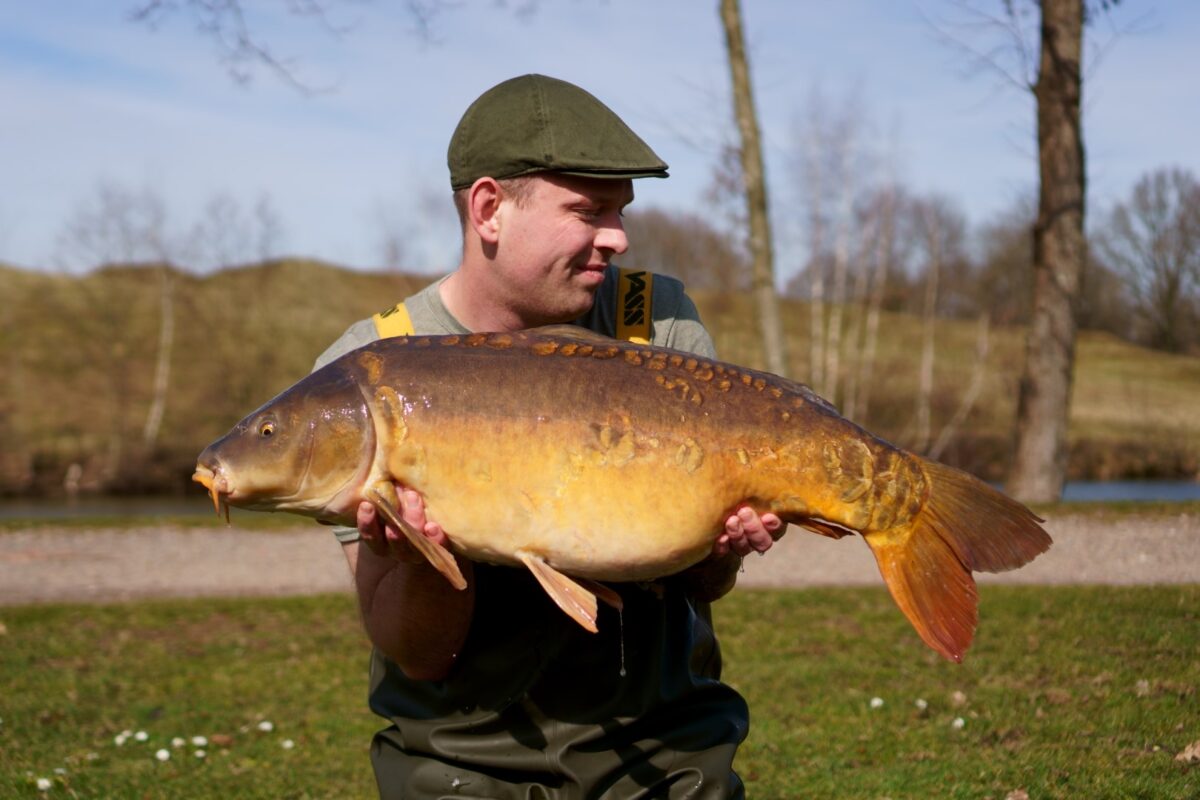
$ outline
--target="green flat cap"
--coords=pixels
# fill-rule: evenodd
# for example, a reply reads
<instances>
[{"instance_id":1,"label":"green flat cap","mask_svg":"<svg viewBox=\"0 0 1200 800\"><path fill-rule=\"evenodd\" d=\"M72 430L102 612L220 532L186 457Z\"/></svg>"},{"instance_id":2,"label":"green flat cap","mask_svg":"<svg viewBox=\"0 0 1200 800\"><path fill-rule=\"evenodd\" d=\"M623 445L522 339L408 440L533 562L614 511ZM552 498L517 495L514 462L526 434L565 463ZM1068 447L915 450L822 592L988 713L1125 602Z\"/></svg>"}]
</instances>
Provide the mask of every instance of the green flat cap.
<instances>
[{"instance_id":1,"label":"green flat cap","mask_svg":"<svg viewBox=\"0 0 1200 800\"><path fill-rule=\"evenodd\" d=\"M483 176L501 179L542 172L605 178L667 177L667 165L614 112L586 91L568 82L532 73L506 81L485 92L468 108L451 137L447 158L453 190L468 187Z\"/></svg>"}]
</instances>

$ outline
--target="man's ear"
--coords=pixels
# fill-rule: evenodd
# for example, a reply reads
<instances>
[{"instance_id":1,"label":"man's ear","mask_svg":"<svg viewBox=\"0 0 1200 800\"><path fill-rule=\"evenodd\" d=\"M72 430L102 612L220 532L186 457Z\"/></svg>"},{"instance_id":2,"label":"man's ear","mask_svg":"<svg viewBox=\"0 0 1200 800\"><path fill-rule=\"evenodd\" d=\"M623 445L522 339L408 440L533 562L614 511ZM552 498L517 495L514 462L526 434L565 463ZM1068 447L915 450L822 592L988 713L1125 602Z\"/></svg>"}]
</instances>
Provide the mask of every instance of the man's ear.
<instances>
[{"instance_id":1,"label":"man's ear","mask_svg":"<svg viewBox=\"0 0 1200 800\"><path fill-rule=\"evenodd\" d=\"M496 244L498 240L500 223L501 188L496 180L490 177L484 177L475 181L469 189L467 200L468 223L484 243Z\"/></svg>"}]
</instances>

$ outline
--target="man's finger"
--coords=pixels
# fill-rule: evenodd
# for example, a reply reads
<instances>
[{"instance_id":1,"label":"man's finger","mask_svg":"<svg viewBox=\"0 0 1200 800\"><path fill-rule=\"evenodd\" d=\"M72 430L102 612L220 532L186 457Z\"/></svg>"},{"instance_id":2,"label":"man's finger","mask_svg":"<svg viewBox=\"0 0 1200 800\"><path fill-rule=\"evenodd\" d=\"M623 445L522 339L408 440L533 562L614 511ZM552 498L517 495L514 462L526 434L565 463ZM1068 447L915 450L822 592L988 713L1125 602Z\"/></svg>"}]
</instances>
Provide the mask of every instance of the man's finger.
<instances>
[{"instance_id":1,"label":"man's finger","mask_svg":"<svg viewBox=\"0 0 1200 800\"><path fill-rule=\"evenodd\" d=\"M361 539L375 555L386 556L388 552L388 545L376 515L376 510L372 504L364 501L359 506L356 512L356 525Z\"/></svg>"}]
</instances>

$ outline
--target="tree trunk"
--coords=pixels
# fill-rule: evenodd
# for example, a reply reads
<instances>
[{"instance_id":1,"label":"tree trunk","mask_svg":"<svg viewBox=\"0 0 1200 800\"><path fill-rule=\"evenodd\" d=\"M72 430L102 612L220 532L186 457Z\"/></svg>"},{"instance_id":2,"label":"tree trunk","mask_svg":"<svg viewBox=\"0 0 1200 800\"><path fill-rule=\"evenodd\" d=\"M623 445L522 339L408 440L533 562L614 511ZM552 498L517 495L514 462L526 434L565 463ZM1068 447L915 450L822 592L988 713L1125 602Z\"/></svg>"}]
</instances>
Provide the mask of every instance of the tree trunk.
<instances>
[{"instance_id":1,"label":"tree trunk","mask_svg":"<svg viewBox=\"0 0 1200 800\"><path fill-rule=\"evenodd\" d=\"M1085 163L1081 121L1083 0L1042 0L1040 73L1033 89L1036 101L1040 184L1038 217L1034 232L1034 286L1033 313L1027 341L1025 366L1019 389L1015 454L1006 489L1015 497L1026 502L1051 502L1061 497L1067 462L1067 427L1076 334L1076 307L1085 257Z\"/></svg>"},{"instance_id":2,"label":"tree trunk","mask_svg":"<svg viewBox=\"0 0 1200 800\"><path fill-rule=\"evenodd\" d=\"M896 224L896 191L894 183L890 178L885 187L879 210L880 217L877 236L875 269L867 312L863 353L860 365L854 412L847 417L865 424L868 417L882 306L892 257Z\"/></svg>"},{"instance_id":3,"label":"tree trunk","mask_svg":"<svg viewBox=\"0 0 1200 800\"><path fill-rule=\"evenodd\" d=\"M846 302L846 289L850 255L850 242L853 208L852 143L847 129L838 144L838 189L837 226L835 230L834 247L832 296L830 300L828 330L826 346L823 389L818 392L832 403L837 403L841 369L843 315Z\"/></svg>"},{"instance_id":4,"label":"tree trunk","mask_svg":"<svg viewBox=\"0 0 1200 800\"><path fill-rule=\"evenodd\" d=\"M787 373L787 360L778 297L775 288L772 247L765 179L757 118L754 104L741 24L739 0L720 0L720 13L725 33L732 83L735 111L741 142L740 152L750 231L749 242L753 264L752 283L763 344L767 371L782 375Z\"/></svg>"},{"instance_id":5,"label":"tree trunk","mask_svg":"<svg viewBox=\"0 0 1200 800\"><path fill-rule=\"evenodd\" d=\"M942 256L941 247L943 234L937 212L932 203L924 204L921 213L929 260L927 266L923 318L922 348L919 370L919 384L915 417L915 433L911 449L924 454L928 449L931 436L931 411L934 382L936 316Z\"/></svg>"},{"instance_id":6,"label":"tree trunk","mask_svg":"<svg viewBox=\"0 0 1200 800\"><path fill-rule=\"evenodd\" d=\"M820 129L813 123L808 149L808 168L805 174L809 200L808 242L809 246L809 269L810 345L808 383L814 387L822 387L823 380L825 328L824 317L824 241L822 146Z\"/></svg>"},{"instance_id":7,"label":"tree trunk","mask_svg":"<svg viewBox=\"0 0 1200 800\"><path fill-rule=\"evenodd\" d=\"M862 222L862 241L856 254L857 264L854 283L847 309L853 312L849 317L844 345L847 356L842 407L844 416L852 421L856 419L858 388L858 379L861 375L863 352L861 345L864 337L867 315L868 288L870 283L869 254L873 238L877 236L877 231L871 229L878 226L879 219L870 216Z\"/></svg>"},{"instance_id":8,"label":"tree trunk","mask_svg":"<svg viewBox=\"0 0 1200 800\"><path fill-rule=\"evenodd\" d=\"M160 331L151 406L148 411L143 431L143 443L147 449L152 449L156 443L164 413L170 380L171 356L174 334L174 278L169 265L163 264L160 268Z\"/></svg>"}]
</instances>

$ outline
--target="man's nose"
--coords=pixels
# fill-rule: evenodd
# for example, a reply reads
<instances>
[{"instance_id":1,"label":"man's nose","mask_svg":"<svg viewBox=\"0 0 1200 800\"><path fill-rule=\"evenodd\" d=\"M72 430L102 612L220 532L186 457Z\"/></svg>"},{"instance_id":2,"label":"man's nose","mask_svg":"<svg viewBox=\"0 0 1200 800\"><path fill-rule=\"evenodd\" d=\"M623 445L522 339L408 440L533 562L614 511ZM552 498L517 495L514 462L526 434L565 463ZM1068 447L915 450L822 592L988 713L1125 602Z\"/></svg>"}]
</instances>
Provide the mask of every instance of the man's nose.
<instances>
[{"instance_id":1,"label":"man's nose","mask_svg":"<svg viewBox=\"0 0 1200 800\"><path fill-rule=\"evenodd\" d=\"M594 245L597 249L610 251L617 255L625 253L628 248L628 241L621 218L618 216L614 216L597 229Z\"/></svg>"}]
</instances>

